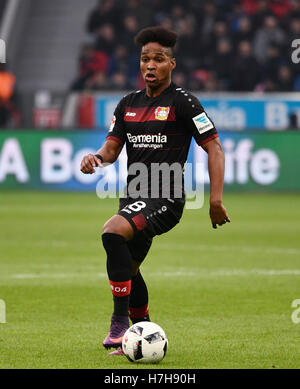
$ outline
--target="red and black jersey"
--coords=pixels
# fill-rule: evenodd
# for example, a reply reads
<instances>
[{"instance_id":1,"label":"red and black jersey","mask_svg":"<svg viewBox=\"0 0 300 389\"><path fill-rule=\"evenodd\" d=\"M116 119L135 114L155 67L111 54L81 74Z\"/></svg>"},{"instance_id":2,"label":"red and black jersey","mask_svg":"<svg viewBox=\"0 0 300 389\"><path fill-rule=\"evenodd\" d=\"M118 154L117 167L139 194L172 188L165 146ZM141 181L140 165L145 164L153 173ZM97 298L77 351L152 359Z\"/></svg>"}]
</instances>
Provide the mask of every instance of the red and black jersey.
<instances>
[{"instance_id":1,"label":"red and black jersey","mask_svg":"<svg viewBox=\"0 0 300 389\"><path fill-rule=\"evenodd\" d=\"M208 117L198 99L184 89L172 83L160 95L154 98L147 96L146 89L128 94L120 101L115 110L113 119L106 140L112 139L123 145L126 143L126 148L128 160L128 167L132 164L138 162L142 162L149 167L153 163L162 163L166 162L170 165L177 162L183 167L186 161L192 137L194 137L197 144L201 145L218 136L217 132L212 121ZM128 177L128 182L133 178Z\"/></svg>"}]
</instances>

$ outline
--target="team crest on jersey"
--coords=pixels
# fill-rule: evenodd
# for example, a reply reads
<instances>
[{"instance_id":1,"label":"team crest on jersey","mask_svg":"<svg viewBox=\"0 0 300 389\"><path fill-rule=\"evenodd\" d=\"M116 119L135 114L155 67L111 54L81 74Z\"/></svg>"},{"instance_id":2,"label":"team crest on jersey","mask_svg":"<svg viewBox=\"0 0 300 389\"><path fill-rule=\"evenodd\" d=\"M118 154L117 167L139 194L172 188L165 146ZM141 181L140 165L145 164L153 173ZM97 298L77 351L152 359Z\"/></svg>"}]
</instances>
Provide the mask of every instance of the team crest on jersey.
<instances>
[{"instance_id":1,"label":"team crest on jersey","mask_svg":"<svg viewBox=\"0 0 300 389\"><path fill-rule=\"evenodd\" d=\"M170 108L171 107L157 107L155 111L155 118L158 120L167 120L169 114Z\"/></svg>"},{"instance_id":2,"label":"team crest on jersey","mask_svg":"<svg viewBox=\"0 0 300 389\"><path fill-rule=\"evenodd\" d=\"M114 115L111 122L109 130L110 133L112 131L115 125L116 120L116 116Z\"/></svg>"}]
</instances>

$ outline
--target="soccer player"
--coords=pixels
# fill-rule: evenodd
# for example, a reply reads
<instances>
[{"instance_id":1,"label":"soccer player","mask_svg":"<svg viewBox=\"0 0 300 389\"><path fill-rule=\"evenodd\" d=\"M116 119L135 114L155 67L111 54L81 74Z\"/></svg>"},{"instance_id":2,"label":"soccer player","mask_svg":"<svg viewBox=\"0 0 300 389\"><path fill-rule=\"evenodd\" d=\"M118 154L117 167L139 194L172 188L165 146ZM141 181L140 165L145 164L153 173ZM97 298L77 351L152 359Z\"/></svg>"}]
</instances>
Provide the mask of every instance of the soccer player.
<instances>
[{"instance_id":1,"label":"soccer player","mask_svg":"<svg viewBox=\"0 0 300 389\"><path fill-rule=\"evenodd\" d=\"M81 164L81 171L86 174L93 174L96 167L103 167L103 163L112 163L116 161L125 143L128 161L127 196L120 198L119 211L105 223L102 233L102 240L107 256L107 272L112 291L114 308L109 332L103 343L105 348L117 348L112 354L122 354L121 346L123 336L129 325L129 317L133 323L149 320L148 299L147 287L140 271L140 266L149 251L153 237L169 231L180 221L185 203L184 188L178 196L176 174L170 175L169 192L164 196L164 181L161 177L157 180L151 179L151 167L166 163L170 166L175 163L182 168L180 173L183 182L183 170L192 137L208 154L208 164L210 180L210 217L213 228L217 228L230 220L222 201L224 173L224 155L218 135L213 123L207 115L197 98L171 81L171 74L176 65L173 51L177 38L177 33L160 27L150 27L140 31L135 38L135 43L141 47L140 68L146 86L144 90L133 92L125 96L118 104L105 142L95 155L89 154L84 157ZM145 180L137 185L132 185L139 176L130 168L137 163L142 163L149 175ZM159 196L151 196L154 185L155 192ZM139 192L142 185L145 191ZM141 193L137 198L136 193Z\"/></svg>"}]
</instances>

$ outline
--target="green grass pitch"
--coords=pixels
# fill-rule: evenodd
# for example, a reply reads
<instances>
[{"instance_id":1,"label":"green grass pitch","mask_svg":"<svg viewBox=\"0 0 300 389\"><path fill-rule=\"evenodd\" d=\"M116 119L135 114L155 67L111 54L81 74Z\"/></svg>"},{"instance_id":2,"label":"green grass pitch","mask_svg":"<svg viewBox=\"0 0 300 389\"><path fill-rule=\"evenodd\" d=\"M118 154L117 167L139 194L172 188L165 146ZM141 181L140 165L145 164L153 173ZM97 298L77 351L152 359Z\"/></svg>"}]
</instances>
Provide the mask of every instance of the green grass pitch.
<instances>
[{"instance_id":1,"label":"green grass pitch","mask_svg":"<svg viewBox=\"0 0 300 389\"><path fill-rule=\"evenodd\" d=\"M19 192L1 191L0 198L0 297L6 304L6 324L0 324L0 368L66 368L127 369L136 368L247 369L258 368L267 369L300 368L300 324L292 322L292 302L300 297L300 196L296 194L278 194L224 193L224 203L233 222L216 230L212 229L208 215L208 195L202 210L185 210L182 220L172 231L155 239L151 250L141 269L149 289L151 319L163 327L169 339L169 350L164 360L158 365L131 364L125 357L111 357L101 344L107 333L112 309L112 296L106 276L105 255L100 239L102 225L117 210L117 200L110 199L100 200L95 194Z\"/></svg>"}]
</instances>

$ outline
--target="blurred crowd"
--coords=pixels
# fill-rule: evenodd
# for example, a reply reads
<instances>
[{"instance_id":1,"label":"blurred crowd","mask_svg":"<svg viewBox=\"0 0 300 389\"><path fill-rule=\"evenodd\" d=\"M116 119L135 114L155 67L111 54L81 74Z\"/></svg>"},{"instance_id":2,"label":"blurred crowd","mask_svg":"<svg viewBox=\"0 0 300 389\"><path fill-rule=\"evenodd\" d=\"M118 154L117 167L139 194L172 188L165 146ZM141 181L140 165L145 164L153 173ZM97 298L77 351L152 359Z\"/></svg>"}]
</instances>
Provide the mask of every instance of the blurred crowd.
<instances>
[{"instance_id":1,"label":"blurred crowd","mask_svg":"<svg viewBox=\"0 0 300 389\"><path fill-rule=\"evenodd\" d=\"M210 1L188 0L101 0L96 8L91 11L87 19L86 28L91 37L91 43L83 44L79 58L79 74L72 86L72 90L122 90L141 89L144 85L139 73L139 51L135 46L133 40L138 30L153 25L161 25L176 31L179 37L175 52L177 66L173 73L173 81L182 86L195 91L274 91L287 92L300 90L300 64L293 63L291 59L293 39L300 39L300 0L220 0Z\"/></svg>"},{"instance_id":2,"label":"blurred crowd","mask_svg":"<svg viewBox=\"0 0 300 389\"><path fill-rule=\"evenodd\" d=\"M18 106L17 101L16 84L15 86L16 80L14 74L7 70L6 64L0 63L0 127L11 126L13 127L18 125L20 122L20 113L16 106Z\"/></svg>"}]
</instances>

